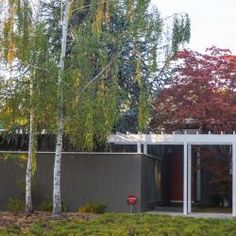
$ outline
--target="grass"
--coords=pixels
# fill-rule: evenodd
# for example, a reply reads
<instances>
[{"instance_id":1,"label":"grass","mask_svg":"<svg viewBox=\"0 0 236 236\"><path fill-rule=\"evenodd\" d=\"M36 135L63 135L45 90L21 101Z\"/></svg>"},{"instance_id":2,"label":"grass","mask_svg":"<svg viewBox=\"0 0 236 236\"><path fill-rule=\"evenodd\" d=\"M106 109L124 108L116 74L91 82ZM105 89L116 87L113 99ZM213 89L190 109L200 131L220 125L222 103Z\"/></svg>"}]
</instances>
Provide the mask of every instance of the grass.
<instances>
[{"instance_id":1,"label":"grass","mask_svg":"<svg viewBox=\"0 0 236 236\"><path fill-rule=\"evenodd\" d=\"M138 235L169 236L232 236L236 236L236 220L232 219L201 219L178 217L164 216L149 214L115 214L107 213L100 216L94 220L89 221L73 220L61 220L39 221L33 225L23 233L19 227L15 226L8 227L7 229L0 229L0 235L29 235L42 236L47 235L52 236L81 235L112 236L110 235L119 236L125 235L130 236Z\"/></svg>"}]
</instances>

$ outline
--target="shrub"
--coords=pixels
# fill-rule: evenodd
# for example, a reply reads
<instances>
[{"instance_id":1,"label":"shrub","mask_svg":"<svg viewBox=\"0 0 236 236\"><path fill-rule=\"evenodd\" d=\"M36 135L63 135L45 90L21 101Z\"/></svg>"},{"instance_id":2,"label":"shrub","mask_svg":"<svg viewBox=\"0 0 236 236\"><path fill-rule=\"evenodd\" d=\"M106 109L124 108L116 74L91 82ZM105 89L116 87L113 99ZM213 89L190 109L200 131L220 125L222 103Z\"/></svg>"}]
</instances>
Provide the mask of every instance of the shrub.
<instances>
[{"instance_id":1,"label":"shrub","mask_svg":"<svg viewBox=\"0 0 236 236\"><path fill-rule=\"evenodd\" d=\"M202 235L200 236L208 235L207 232L207 227L203 227L200 222L198 225L194 224L190 224L185 227L182 233L183 236L195 236Z\"/></svg>"},{"instance_id":2,"label":"shrub","mask_svg":"<svg viewBox=\"0 0 236 236\"><path fill-rule=\"evenodd\" d=\"M24 201L18 199L14 199L10 198L8 202L8 210L12 212L20 212L24 211L25 205Z\"/></svg>"},{"instance_id":3,"label":"shrub","mask_svg":"<svg viewBox=\"0 0 236 236\"><path fill-rule=\"evenodd\" d=\"M6 235L22 235L21 229L20 226L14 224L10 225L8 228L7 226L6 232ZM5 234L1 234L1 235L5 235Z\"/></svg>"},{"instance_id":4,"label":"shrub","mask_svg":"<svg viewBox=\"0 0 236 236\"><path fill-rule=\"evenodd\" d=\"M177 228L169 226L164 227L166 228L161 228L157 231L157 235L164 236L178 236L182 235Z\"/></svg>"},{"instance_id":5,"label":"shrub","mask_svg":"<svg viewBox=\"0 0 236 236\"><path fill-rule=\"evenodd\" d=\"M53 209L53 201L49 199L46 200L40 205L39 210L42 211L46 211L51 212ZM62 211L65 212L68 210L65 202L63 201L61 202L62 206Z\"/></svg>"},{"instance_id":6,"label":"shrub","mask_svg":"<svg viewBox=\"0 0 236 236\"><path fill-rule=\"evenodd\" d=\"M99 203L87 203L79 209L79 212L82 213L87 213L98 214L102 214L104 213L106 208L108 208L104 205Z\"/></svg>"}]
</instances>

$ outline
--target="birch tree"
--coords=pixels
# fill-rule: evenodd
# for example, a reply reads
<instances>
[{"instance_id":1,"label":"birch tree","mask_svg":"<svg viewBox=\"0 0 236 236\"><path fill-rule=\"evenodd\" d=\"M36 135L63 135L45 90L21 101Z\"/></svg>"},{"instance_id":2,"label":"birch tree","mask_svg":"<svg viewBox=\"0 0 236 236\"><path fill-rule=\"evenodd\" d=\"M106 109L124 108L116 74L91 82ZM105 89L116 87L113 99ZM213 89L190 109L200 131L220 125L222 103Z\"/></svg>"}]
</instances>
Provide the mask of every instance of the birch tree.
<instances>
[{"instance_id":1,"label":"birch tree","mask_svg":"<svg viewBox=\"0 0 236 236\"><path fill-rule=\"evenodd\" d=\"M117 122L119 115L122 111L116 108L121 107L127 109L127 103L125 97L133 97L132 91L137 94L135 103L138 103L140 130L145 126L148 115L145 109L146 105L145 101L149 99L151 85L149 81L156 71L157 53L158 46L162 47L162 29L163 23L157 10L149 11L149 0L105 1L92 0L85 3L79 0L65 0L43 1L42 16L37 23L31 20L32 15L29 10L26 15L23 7L19 8L19 3L27 3L27 1L17 1L9 0L9 4L14 3L20 10L15 17L9 17L3 33L5 41L4 59L10 65L20 64L16 69L19 74L21 70L26 72L17 83L19 90L14 90L14 94L25 94L16 103L17 116L24 117L25 123L29 128L30 137L29 144L29 154L26 178L27 186L26 191L27 209L28 213L32 210L31 195L32 153L35 136L43 127L50 133L56 133L56 139L53 192L53 216L61 215L61 191L60 187L61 169L61 155L63 148L63 135L67 136L74 146L78 146L80 150L93 150L98 143L104 143L108 134ZM180 43L188 40L180 37L186 32L178 32L177 38L173 45L173 52ZM176 29L184 29L187 24L184 20ZM129 77L132 89L127 92L128 82ZM10 10L9 14L15 14L15 10ZM15 24L20 19L21 24Z\"/></svg>"},{"instance_id":2,"label":"birch tree","mask_svg":"<svg viewBox=\"0 0 236 236\"><path fill-rule=\"evenodd\" d=\"M5 55L1 58L3 63L4 59L7 63L7 67L6 72L8 72L10 76L9 81L13 87L17 87L17 81L11 78L12 74L19 78L22 77L21 72L16 69L15 67L20 65L21 67L28 60L29 53L20 47L25 44L27 45L25 50L30 50L30 44L26 43L30 41L30 32L32 27L31 20L32 15L31 14L30 7L27 1L9 1L2 5L6 8L2 10L5 14L2 28L4 33L3 33L1 38L3 49L2 47L2 51ZM28 162L27 160L25 190L25 196L26 212L30 213L32 210L31 183L32 171L33 141L33 115L31 112L30 115L29 144ZM31 82L30 97L32 97L32 84ZM13 90L12 93L16 96L16 91ZM9 100L9 95L4 97ZM21 104L16 104L14 105L18 106ZM8 110L11 107L7 107ZM9 105L9 103L6 104Z\"/></svg>"},{"instance_id":3,"label":"birch tree","mask_svg":"<svg viewBox=\"0 0 236 236\"><path fill-rule=\"evenodd\" d=\"M62 147L63 143L64 125L64 104L63 99L62 78L64 70L67 42L68 27L69 15L70 0L66 0L61 4L62 18L62 28L61 47L61 51L59 64L58 83L58 98L59 96L58 105L58 128L56 142L55 159L54 166L53 193L53 216L60 216L62 211L61 202L61 190L60 186L61 180L60 182L61 176L61 165Z\"/></svg>"},{"instance_id":4,"label":"birch tree","mask_svg":"<svg viewBox=\"0 0 236 236\"><path fill-rule=\"evenodd\" d=\"M44 28L43 24L39 22L39 18L35 6L31 5L29 1L25 0L23 1L6 1L2 3L2 12L3 16L1 38L1 46L2 50L1 61L1 65L6 75L2 85L2 93L1 122L6 130L6 132L10 132L14 134L14 129L21 130L26 130L29 138L28 147L28 155L25 179L25 209L27 213L32 213L32 196L31 192L32 182L32 176L35 169L36 160L35 159L35 146L37 141L36 136L36 127L35 122L37 118L37 124L41 123L42 113L46 114L45 109L46 105L44 97L50 84L46 80L47 86L43 90L43 97L42 94L42 82L46 83L40 79L47 74L47 77L50 78L48 67L52 68L50 72L53 76L53 67L48 59L47 46L45 39ZM50 94L48 93L48 99ZM35 106L37 109L37 114L36 111Z\"/></svg>"},{"instance_id":5,"label":"birch tree","mask_svg":"<svg viewBox=\"0 0 236 236\"><path fill-rule=\"evenodd\" d=\"M135 71L133 78L138 85L140 92L140 100L147 101L148 94L143 75L146 69L154 66L156 62L156 56L155 52L158 44L155 43L155 38L160 44L162 22L158 12L148 15L148 11L149 1L136 1L130 0L125 2L121 1L109 2L91 1L85 4L78 1L63 1L61 10L63 18L62 23L62 30L58 80L58 121L57 140L55 156L54 173L53 200L53 215L57 216L61 214L61 192L60 188L61 166L61 155L63 144L63 135L66 134L75 146L79 146L81 150L93 150L96 142L104 142L108 134L114 126L118 116L117 108L119 104L119 99L122 89L119 79L120 68L127 45L131 48L130 55L134 56ZM143 60L141 52L142 48L145 44L141 43L148 35L151 39L149 42L150 47ZM189 33L189 29L187 26L187 21L182 21L183 24L179 24L178 30L186 28L185 32L179 32L179 37ZM176 39L173 49L185 41L189 41L187 35L185 39L174 38ZM145 102L140 103L140 114L144 114ZM146 115L139 118L142 127L145 125ZM57 42L58 36L53 32L51 42ZM49 20L55 25L55 21ZM52 45L55 51L56 45ZM150 67L147 66L149 60ZM58 3L55 7L59 7Z\"/></svg>"}]
</instances>

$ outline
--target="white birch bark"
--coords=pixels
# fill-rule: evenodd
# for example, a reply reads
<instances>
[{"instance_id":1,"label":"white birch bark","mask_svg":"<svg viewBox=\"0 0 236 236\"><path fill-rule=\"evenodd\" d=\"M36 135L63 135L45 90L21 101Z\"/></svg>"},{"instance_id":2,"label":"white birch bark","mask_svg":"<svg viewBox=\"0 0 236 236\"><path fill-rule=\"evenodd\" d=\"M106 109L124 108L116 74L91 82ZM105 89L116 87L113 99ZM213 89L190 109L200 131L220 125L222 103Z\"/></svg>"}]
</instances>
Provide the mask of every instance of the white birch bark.
<instances>
[{"instance_id":1,"label":"white birch bark","mask_svg":"<svg viewBox=\"0 0 236 236\"><path fill-rule=\"evenodd\" d=\"M32 211L32 166L34 151L34 140L35 136L34 131L34 111L31 107L30 116L30 122L29 135L28 154L27 165L25 181L26 186L25 189L25 210L27 213L31 213ZM31 82L30 89L30 95L32 99L33 93L33 87Z\"/></svg>"},{"instance_id":2,"label":"white birch bark","mask_svg":"<svg viewBox=\"0 0 236 236\"><path fill-rule=\"evenodd\" d=\"M61 9L62 13L63 11L62 18L63 16L62 23L62 30L61 49L60 60L59 64L58 87L59 102L58 107L58 127L56 143L55 157L54 164L53 190L53 210L52 215L55 216L60 216L62 212L61 201L61 154L63 145L64 123L64 118L63 99L62 78L62 74L64 70L64 62L66 54L67 38L68 30L68 26L69 8L70 0L65 0L64 3L64 9Z\"/></svg>"},{"instance_id":3,"label":"white birch bark","mask_svg":"<svg viewBox=\"0 0 236 236\"><path fill-rule=\"evenodd\" d=\"M33 159L35 152L35 147L34 147L36 135L35 132L35 111L33 107L32 106L32 100L34 93L34 89L33 82L31 79L30 86L30 101L31 105L30 112L30 121L29 134L28 153L27 166L26 170L25 183L25 212L28 213L32 213L33 209L32 198L32 175L33 175L32 171ZM32 11L33 16L29 13L29 18L33 21L34 18L38 23L39 21L39 11L41 4L41 0L40 0L36 2L34 1L29 1L29 4Z\"/></svg>"}]
</instances>

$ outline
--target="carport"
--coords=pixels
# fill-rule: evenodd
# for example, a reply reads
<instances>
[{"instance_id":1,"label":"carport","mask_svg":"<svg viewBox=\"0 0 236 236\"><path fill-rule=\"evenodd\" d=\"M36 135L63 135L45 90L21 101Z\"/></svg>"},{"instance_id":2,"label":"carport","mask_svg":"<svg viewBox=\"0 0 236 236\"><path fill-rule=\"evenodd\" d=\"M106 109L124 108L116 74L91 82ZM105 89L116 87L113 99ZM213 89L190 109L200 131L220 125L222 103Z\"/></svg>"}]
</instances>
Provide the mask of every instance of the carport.
<instances>
[{"instance_id":1,"label":"carport","mask_svg":"<svg viewBox=\"0 0 236 236\"><path fill-rule=\"evenodd\" d=\"M191 205L192 200L191 191L192 157L191 158L192 145L228 145L232 147L232 216L236 216L236 136L234 131L233 134L223 134L225 133L217 134L201 134L197 133L195 134L174 134L176 133L170 134L143 134L141 133L137 134L125 133L127 134L119 133L113 134L109 136L108 141L110 143L125 145L137 145L137 153L141 153L148 154L148 145L183 145L184 150L183 155L183 214L186 215L190 214L192 212Z\"/></svg>"}]
</instances>

